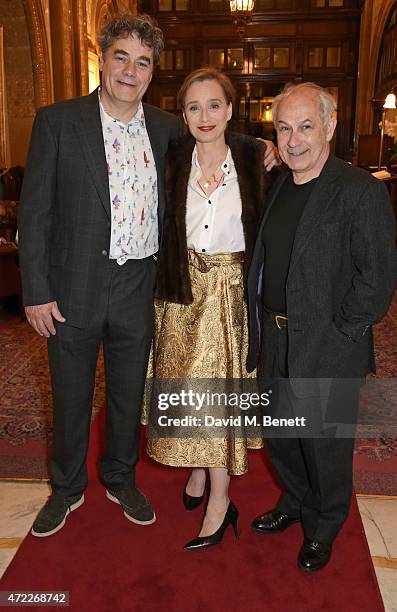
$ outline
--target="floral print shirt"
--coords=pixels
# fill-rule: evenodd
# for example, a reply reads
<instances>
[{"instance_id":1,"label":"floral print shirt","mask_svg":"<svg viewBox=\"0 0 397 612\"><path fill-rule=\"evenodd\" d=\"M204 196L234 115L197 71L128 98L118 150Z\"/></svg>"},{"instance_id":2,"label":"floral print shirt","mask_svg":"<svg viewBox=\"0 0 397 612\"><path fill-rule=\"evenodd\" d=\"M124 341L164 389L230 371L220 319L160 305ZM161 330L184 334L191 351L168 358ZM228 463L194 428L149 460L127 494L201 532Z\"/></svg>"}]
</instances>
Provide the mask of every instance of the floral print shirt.
<instances>
[{"instance_id":1,"label":"floral print shirt","mask_svg":"<svg viewBox=\"0 0 397 612\"><path fill-rule=\"evenodd\" d=\"M158 202L157 177L155 162L145 123L143 107L141 102L132 120L127 125L111 117L100 102L100 110L109 182L111 217L111 235L109 255L110 259L116 259L120 266L128 259L141 259L152 255L158 251L158 218L157 214Z\"/></svg>"}]
</instances>

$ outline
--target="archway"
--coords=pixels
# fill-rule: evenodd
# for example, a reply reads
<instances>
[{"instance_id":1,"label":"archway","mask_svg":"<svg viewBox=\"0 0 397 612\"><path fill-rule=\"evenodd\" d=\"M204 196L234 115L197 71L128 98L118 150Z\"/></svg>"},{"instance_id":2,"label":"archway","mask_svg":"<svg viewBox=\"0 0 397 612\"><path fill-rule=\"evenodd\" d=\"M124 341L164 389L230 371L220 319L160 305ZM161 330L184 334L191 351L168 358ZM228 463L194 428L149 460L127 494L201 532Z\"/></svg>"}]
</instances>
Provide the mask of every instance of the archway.
<instances>
[{"instance_id":1,"label":"archway","mask_svg":"<svg viewBox=\"0 0 397 612\"><path fill-rule=\"evenodd\" d=\"M357 87L356 122L356 144L358 134L368 134L373 132L375 109L373 103L376 93L379 59L385 29L391 14L397 4L396 0L367 0L365 3L362 17L360 39L359 75Z\"/></svg>"}]
</instances>

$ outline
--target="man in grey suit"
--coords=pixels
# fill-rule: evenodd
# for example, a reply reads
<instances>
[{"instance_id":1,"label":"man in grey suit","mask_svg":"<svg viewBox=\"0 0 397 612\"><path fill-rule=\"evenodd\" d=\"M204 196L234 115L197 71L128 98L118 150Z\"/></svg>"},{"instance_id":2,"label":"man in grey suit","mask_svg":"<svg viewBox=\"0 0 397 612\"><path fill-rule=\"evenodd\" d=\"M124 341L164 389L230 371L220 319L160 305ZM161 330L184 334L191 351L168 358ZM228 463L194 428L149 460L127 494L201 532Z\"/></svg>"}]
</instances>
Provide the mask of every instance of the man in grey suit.
<instances>
[{"instance_id":1,"label":"man in grey suit","mask_svg":"<svg viewBox=\"0 0 397 612\"><path fill-rule=\"evenodd\" d=\"M104 348L107 410L104 452L100 460L100 475L109 499L121 505L127 519L142 525L154 523L155 515L148 500L135 484L135 469L138 459L141 403L152 334L152 314L155 271L164 202L163 167L169 140L179 135L180 125L177 117L141 102L163 50L163 33L147 15L115 17L103 28L98 38L101 52L102 87L87 96L59 103L39 110L35 120L21 199L20 230L21 267L27 320L40 335L47 337L54 403L53 444L51 459L52 494L34 522L32 533L40 537L49 536L63 527L68 514L83 503L87 479L86 461L96 366L100 343Z\"/></svg>"},{"instance_id":2,"label":"man in grey suit","mask_svg":"<svg viewBox=\"0 0 397 612\"><path fill-rule=\"evenodd\" d=\"M258 364L260 385L272 384L273 395L272 408L274 415L289 418L305 415L314 429L307 435L296 427L294 435L268 438L268 447L273 466L281 484L282 494L276 508L257 517L252 524L254 531L263 534L282 532L295 522L301 522L305 537L298 556L298 565L302 570L311 572L321 569L330 561L333 542L348 515L352 490L353 433L346 437L338 436L338 427L327 427L326 422L339 423L355 423L360 385L375 366L371 326L382 318L388 309L394 289L396 264L394 235L395 221L385 186L365 171L354 167L330 154L330 144L336 125L334 100L327 91L311 82L287 86L273 103L273 120L277 132L280 155L290 171L283 174L275 185L261 224L248 279L250 346L247 368L251 372ZM326 408L325 421L321 417L324 404Z\"/></svg>"}]
</instances>

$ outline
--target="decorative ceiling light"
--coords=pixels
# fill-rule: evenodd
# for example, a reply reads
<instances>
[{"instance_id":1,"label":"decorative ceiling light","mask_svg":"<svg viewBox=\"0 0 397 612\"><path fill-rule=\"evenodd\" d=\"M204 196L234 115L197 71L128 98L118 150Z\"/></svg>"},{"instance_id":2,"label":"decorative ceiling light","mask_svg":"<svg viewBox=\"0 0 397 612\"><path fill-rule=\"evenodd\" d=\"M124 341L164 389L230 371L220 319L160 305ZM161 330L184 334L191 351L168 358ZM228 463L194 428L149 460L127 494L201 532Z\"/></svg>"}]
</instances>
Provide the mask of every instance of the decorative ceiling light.
<instances>
[{"instance_id":1,"label":"decorative ceiling light","mask_svg":"<svg viewBox=\"0 0 397 612\"><path fill-rule=\"evenodd\" d=\"M254 7L255 3L255 0L230 0L230 9L233 20L237 28L240 37L243 38L245 33L246 28L248 24L251 20Z\"/></svg>"}]
</instances>

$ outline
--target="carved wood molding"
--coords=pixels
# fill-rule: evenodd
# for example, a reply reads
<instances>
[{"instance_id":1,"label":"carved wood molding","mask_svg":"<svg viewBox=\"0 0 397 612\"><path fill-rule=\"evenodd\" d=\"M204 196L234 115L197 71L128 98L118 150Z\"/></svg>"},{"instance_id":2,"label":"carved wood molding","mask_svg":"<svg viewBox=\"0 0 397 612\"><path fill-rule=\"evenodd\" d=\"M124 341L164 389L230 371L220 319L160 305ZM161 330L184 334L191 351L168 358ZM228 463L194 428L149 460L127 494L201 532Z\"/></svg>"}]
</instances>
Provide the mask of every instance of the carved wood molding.
<instances>
[{"instance_id":1,"label":"carved wood molding","mask_svg":"<svg viewBox=\"0 0 397 612\"><path fill-rule=\"evenodd\" d=\"M24 9L27 21L31 46L35 100L36 107L44 106L50 104L54 101L53 95L48 45L47 40L45 22L40 0L23 0Z\"/></svg>"},{"instance_id":2,"label":"carved wood molding","mask_svg":"<svg viewBox=\"0 0 397 612\"><path fill-rule=\"evenodd\" d=\"M397 6L396 0L383 0L382 6L379 9L377 22L375 26L371 57L372 65L371 63L372 75L372 93L375 94L379 57L382 47L384 32L392 12Z\"/></svg>"},{"instance_id":3,"label":"carved wood molding","mask_svg":"<svg viewBox=\"0 0 397 612\"><path fill-rule=\"evenodd\" d=\"M76 60L77 67L76 74L78 94L80 95L84 95L88 94L89 88L88 65L88 46L87 23L87 11L86 0L73 0L74 17L76 40Z\"/></svg>"},{"instance_id":4,"label":"carved wood molding","mask_svg":"<svg viewBox=\"0 0 397 612\"><path fill-rule=\"evenodd\" d=\"M92 46L96 46L96 35L104 19L105 19L117 13L129 11L135 15L138 13L138 0L86 0L87 14L87 31Z\"/></svg>"},{"instance_id":5,"label":"carved wood molding","mask_svg":"<svg viewBox=\"0 0 397 612\"><path fill-rule=\"evenodd\" d=\"M89 38L90 48L92 48L96 43L95 21L96 9L96 5L98 0L86 0L87 24L87 33Z\"/></svg>"},{"instance_id":6,"label":"carved wood molding","mask_svg":"<svg viewBox=\"0 0 397 612\"><path fill-rule=\"evenodd\" d=\"M375 80L374 87L374 93L376 97L385 97L389 91L390 81L395 77L395 67L397 58L396 43L397 24L393 26L392 30L386 31L386 27L389 25L389 21L393 13L397 8L397 1L393 0L388 10L385 10L384 14L380 15L381 21L379 26L381 28L381 36L377 38L377 59Z\"/></svg>"},{"instance_id":7,"label":"carved wood molding","mask_svg":"<svg viewBox=\"0 0 397 612\"><path fill-rule=\"evenodd\" d=\"M98 0L96 4L95 11L95 30L94 32L95 38L102 25L105 20L118 13L119 11L118 5L116 0Z\"/></svg>"}]
</instances>

